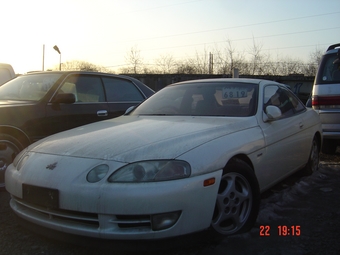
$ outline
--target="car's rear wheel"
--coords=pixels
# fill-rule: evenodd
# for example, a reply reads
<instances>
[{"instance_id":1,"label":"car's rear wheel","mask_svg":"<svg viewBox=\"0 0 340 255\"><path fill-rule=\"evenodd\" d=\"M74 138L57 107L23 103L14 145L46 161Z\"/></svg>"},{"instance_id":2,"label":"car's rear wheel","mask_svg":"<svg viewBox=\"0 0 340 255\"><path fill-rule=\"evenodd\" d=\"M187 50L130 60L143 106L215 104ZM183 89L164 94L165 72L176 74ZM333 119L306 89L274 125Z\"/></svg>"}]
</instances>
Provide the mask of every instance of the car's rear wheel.
<instances>
[{"instance_id":1,"label":"car's rear wheel","mask_svg":"<svg viewBox=\"0 0 340 255\"><path fill-rule=\"evenodd\" d=\"M0 188L4 188L5 185L4 180L5 171L7 168L13 161L16 156L23 148L19 141L18 141L13 137L9 135L4 134L0 134Z\"/></svg>"},{"instance_id":2,"label":"car's rear wheel","mask_svg":"<svg viewBox=\"0 0 340 255\"><path fill-rule=\"evenodd\" d=\"M211 226L214 231L219 235L230 235L245 232L252 228L256 220L258 214L260 201L260 194L258 182L252 168L247 164L245 162L238 159L234 159L228 163L223 173L218 191L216 203Z\"/></svg>"},{"instance_id":3,"label":"car's rear wheel","mask_svg":"<svg viewBox=\"0 0 340 255\"><path fill-rule=\"evenodd\" d=\"M308 162L304 170L304 173L307 174L311 174L316 171L317 171L319 167L320 155L320 146L316 137L314 137L312 144L311 150Z\"/></svg>"}]
</instances>

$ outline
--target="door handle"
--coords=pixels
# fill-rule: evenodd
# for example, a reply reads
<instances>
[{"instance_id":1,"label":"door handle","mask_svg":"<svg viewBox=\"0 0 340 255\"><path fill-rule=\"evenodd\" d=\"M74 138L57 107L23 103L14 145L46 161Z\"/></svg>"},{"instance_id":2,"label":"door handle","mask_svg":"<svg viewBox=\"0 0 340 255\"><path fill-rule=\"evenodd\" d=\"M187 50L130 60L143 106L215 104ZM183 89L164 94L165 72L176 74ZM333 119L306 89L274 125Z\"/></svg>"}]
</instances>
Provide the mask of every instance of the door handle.
<instances>
[{"instance_id":1,"label":"door handle","mask_svg":"<svg viewBox=\"0 0 340 255\"><path fill-rule=\"evenodd\" d=\"M105 110L100 110L98 111L97 112L97 116L102 117L108 116L108 112Z\"/></svg>"},{"instance_id":2,"label":"door handle","mask_svg":"<svg viewBox=\"0 0 340 255\"><path fill-rule=\"evenodd\" d=\"M300 130L302 127L303 129L303 125L304 126L302 122L300 122L299 125Z\"/></svg>"}]
</instances>

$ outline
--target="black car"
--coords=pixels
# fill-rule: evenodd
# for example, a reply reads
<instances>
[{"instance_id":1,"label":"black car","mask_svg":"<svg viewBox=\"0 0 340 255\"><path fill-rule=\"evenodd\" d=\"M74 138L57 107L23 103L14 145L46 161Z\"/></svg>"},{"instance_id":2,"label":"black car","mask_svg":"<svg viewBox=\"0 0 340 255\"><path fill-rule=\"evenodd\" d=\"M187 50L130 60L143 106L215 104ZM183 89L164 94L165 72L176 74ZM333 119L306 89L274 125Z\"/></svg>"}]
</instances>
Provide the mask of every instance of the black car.
<instances>
[{"instance_id":1,"label":"black car","mask_svg":"<svg viewBox=\"0 0 340 255\"><path fill-rule=\"evenodd\" d=\"M35 72L20 76L6 83L0 87L0 187L4 187L4 173L7 167L19 152L30 144L49 135L90 123L120 116L131 106L136 105L152 95L154 91L136 79L125 76L94 72L72 71L64 72Z\"/></svg>"}]
</instances>

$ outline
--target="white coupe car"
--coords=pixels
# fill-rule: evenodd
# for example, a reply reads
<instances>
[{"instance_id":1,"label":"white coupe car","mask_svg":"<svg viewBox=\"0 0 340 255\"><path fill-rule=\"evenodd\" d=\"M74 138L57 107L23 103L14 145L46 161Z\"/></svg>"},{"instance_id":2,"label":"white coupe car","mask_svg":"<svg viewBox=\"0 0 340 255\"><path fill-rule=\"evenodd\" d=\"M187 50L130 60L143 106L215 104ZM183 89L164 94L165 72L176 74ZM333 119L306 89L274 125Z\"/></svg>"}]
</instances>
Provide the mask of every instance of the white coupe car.
<instances>
[{"instance_id":1,"label":"white coupe car","mask_svg":"<svg viewBox=\"0 0 340 255\"><path fill-rule=\"evenodd\" d=\"M19 154L8 168L5 176L6 188L11 195L10 207L22 219L45 228L76 235L105 239L132 240L168 238L210 229L219 235L228 235L249 231L258 216L260 193L298 170L314 171L318 169L320 148L322 144L321 124L317 113L311 109L307 109L286 86L272 81L245 79L209 79L177 83L166 87L121 117L84 126L54 135L33 144Z\"/></svg>"}]
</instances>

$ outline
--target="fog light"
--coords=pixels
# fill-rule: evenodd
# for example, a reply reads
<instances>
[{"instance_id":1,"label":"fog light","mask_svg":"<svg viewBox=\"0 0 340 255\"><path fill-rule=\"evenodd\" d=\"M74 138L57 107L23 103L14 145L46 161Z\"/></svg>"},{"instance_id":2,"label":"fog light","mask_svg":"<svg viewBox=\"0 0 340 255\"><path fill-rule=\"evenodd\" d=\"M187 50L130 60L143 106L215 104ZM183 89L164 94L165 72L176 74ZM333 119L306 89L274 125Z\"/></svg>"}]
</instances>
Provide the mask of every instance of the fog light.
<instances>
[{"instance_id":1,"label":"fog light","mask_svg":"<svg viewBox=\"0 0 340 255\"><path fill-rule=\"evenodd\" d=\"M157 231L167 229L173 226L178 220L181 214L181 211L178 211L174 212L167 213L152 215L151 218L152 226L152 230Z\"/></svg>"}]
</instances>

